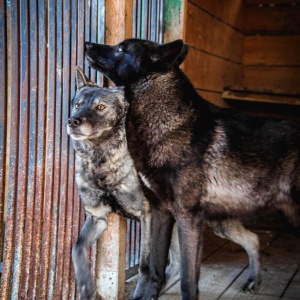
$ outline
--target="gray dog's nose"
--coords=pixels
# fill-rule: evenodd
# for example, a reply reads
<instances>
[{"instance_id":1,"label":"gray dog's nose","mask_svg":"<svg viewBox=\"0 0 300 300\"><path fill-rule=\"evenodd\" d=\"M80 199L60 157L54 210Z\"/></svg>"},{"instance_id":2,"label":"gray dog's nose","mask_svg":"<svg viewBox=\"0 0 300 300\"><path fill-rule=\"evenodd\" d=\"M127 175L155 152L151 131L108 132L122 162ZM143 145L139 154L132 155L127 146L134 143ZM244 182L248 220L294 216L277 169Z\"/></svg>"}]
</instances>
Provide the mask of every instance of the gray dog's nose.
<instances>
[{"instance_id":1,"label":"gray dog's nose","mask_svg":"<svg viewBox=\"0 0 300 300\"><path fill-rule=\"evenodd\" d=\"M68 126L72 128L74 128L80 126L82 124L82 120L79 118L74 118L72 117L68 119Z\"/></svg>"}]
</instances>

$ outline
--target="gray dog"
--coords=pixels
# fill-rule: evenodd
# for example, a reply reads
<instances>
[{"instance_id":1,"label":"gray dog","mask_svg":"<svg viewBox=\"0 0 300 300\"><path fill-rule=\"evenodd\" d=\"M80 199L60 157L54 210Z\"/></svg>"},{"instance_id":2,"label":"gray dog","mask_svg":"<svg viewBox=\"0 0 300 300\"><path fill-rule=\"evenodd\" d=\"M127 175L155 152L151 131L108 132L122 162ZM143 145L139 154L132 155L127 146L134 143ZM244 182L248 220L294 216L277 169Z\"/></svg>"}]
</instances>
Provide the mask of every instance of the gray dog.
<instances>
[{"instance_id":1,"label":"gray dog","mask_svg":"<svg viewBox=\"0 0 300 300\"><path fill-rule=\"evenodd\" d=\"M96 295L96 287L90 269L90 265L88 257L88 250L92 243L98 239L107 227L107 217L110 212L115 212L124 216L141 220L142 233L141 258L140 266L148 265L148 258L149 248L146 244L149 240L151 215L148 201L144 197L133 162L128 152L124 123L128 105L124 98L123 88L101 88L90 82L79 68L77 68L77 92L72 104L72 115L68 121L68 133L73 141L73 146L76 152L76 182L86 215L86 219L76 243L73 248L72 254L78 286L80 291L81 299L94 299Z\"/></svg>"}]
</instances>

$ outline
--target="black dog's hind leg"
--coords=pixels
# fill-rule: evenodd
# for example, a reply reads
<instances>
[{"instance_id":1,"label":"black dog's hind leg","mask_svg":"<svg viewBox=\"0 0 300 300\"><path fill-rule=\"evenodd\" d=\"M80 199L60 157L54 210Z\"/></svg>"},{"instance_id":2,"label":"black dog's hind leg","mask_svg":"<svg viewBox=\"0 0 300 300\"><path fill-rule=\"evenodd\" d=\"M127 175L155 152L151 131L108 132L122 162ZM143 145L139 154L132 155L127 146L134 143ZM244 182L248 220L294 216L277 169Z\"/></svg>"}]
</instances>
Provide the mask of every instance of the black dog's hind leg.
<instances>
[{"instance_id":1,"label":"black dog's hind leg","mask_svg":"<svg viewBox=\"0 0 300 300\"><path fill-rule=\"evenodd\" d=\"M174 222L173 218L169 212L164 210L163 211L153 208L152 213L151 247L150 256L150 270L149 277L140 277L135 291L132 300L151 300L157 299L162 286L165 280L165 269L167 264L168 256L168 252L170 244L172 234L172 230Z\"/></svg>"},{"instance_id":2,"label":"black dog's hind leg","mask_svg":"<svg viewBox=\"0 0 300 300\"><path fill-rule=\"evenodd\" d=\"M254 233L246 229L240 221L235 219L219 221L212 221L207 223L213 230L216 235L234 242L242 246L246 251L248 255L249 259L249 268L250 272L249 277L242 287L243 291L251 293L254 289L258 288L261 282L261 275L259 245L259 240L258 236Z\"/></svg>"},{"instance_id":3,"label":"black dog's hind leg","mask_svg":"<svg viewBox=\"0 0 300 300\"><path fill-rule=\"evenodd\" d=\"M99 239L104 230L107 228L107 213L102 218L87 214L85 222L81 230L79 237L76 242L72 250L72 257L74 265L78 287L80 292L80 299L82 300L95 299L96 295L96 287L90 268L90 263L88 253L90 247L93 242Z\"/></svg>"}]
</instances>

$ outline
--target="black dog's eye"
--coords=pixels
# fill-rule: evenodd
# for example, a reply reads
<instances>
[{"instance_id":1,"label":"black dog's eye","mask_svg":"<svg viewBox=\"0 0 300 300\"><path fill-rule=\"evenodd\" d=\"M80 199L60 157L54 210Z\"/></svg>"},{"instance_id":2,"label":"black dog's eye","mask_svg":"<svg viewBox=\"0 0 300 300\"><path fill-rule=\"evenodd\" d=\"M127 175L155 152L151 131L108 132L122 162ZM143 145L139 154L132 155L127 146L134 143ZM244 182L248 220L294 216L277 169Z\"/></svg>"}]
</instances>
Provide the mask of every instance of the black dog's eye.
<instances>
[{"instance_id":1,"label":"black dog's eye","mask_svg":"<svg viewBox=\"0 0 300 300\"><path fill-rule=\"evenodd\" d=\"M124 47L121 45L119 45L118 50L118 52L123 52L124 51Z\"/></svg>"},{"instance_id":2,"label":"black dog's eye","mask_svg":"<svg viewBox=\"0 0 300 300\"><path fill-rule=\"evenodd\" d=\"M107 107L105 105L101 104L97 106L97 109L99 110L103 110Z\"/></svg>"},{"instance_id":3,"label":"black dog's eye","mask_svg":"<svg viewBox=\"0 0 300 300\"><path fill-rule=\"evenodd\" d=\"M80 106L80 104L79 103L75 103L74 107L76 108L74 109L78 109Z\"/></svg>"}]
</instances>

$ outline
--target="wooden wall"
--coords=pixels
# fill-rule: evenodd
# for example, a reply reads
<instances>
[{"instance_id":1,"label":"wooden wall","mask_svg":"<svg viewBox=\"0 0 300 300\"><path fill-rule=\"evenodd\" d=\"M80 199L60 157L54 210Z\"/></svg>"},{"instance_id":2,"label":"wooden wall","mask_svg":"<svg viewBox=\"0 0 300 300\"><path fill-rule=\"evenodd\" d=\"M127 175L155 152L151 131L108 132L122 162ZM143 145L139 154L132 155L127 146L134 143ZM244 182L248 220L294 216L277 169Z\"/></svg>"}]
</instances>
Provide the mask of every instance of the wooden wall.
<instances>
[{"instance_id":1,"label":"wooden wall","mask_svg":"<svg viewBox=\"0 0 300 300\"><path fill-rule=\"evenodd\" d=\"M201 96L214 103L221 106L227 106L228 104L222 100L222 92L225 86L238 85L242 84L243 28L244 12L242 0L231 0L223 1L213 0L209 1L203 0L188 0L185 4L185 26L184 39L190 46L190 52L184 64L184 70L193 83Z\"/></svg>"},{"instance_id":2,"label":"wooden wall","mask_svg":"<svg viewBox=\"0 0 300 300\"><path fill-rule=\"evenodd\" d=\"M244 47L243 54L243 85L255 89L271 90L275 92L298 94L300 93L300 8L299 1L275 0L248 0L245 10Z\"/></svg>"}]
</instances>

